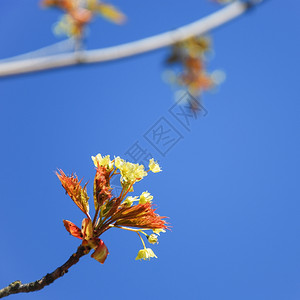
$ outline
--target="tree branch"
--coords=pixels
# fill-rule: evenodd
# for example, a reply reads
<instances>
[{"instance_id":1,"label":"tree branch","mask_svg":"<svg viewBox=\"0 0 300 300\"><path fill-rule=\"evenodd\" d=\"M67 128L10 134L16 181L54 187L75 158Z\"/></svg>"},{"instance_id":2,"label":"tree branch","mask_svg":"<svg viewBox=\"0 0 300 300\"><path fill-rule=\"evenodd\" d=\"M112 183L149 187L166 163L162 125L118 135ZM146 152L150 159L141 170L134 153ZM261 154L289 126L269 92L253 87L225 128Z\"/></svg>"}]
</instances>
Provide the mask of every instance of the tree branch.
<instances>
[{"instance_id":1,"label":"tree branch","mask_svg":"<svg viewBox=\"0 0 300 300\"><path fill-rule=\"evenodd\" d=\"M0 62L0 77L22 74L64 67L80 64L89 64L110 61L141 54L171 45L184 40L193 36L204 34L232 20L241 15L257 4L264 0L250 0L246 2L237 1L214 13L197 21L174 30L136 41L124 44L106 48L86 51L79 51L72 53L54 55L2 63Z\"/></svg>"},{"instance_id":2,"label":"tree branch","mask_svg":"<svg viewBox=\"0 0 300 300\"><path fill-rule=\"evenodd\" d=\"M26 293L40 290L54 282L57 279L61 277L66 273L67 273L69 268L78 262L81 257L89 253L90 248L85 246L80 245L75 253L68 259L66 263L59 267L51 273L49 273L42 278L34 282L23 284L19 281L15 281L6 287L0 290L0 298L8 296L12 294L22 293Z\"/></svg>"}]
</instances>

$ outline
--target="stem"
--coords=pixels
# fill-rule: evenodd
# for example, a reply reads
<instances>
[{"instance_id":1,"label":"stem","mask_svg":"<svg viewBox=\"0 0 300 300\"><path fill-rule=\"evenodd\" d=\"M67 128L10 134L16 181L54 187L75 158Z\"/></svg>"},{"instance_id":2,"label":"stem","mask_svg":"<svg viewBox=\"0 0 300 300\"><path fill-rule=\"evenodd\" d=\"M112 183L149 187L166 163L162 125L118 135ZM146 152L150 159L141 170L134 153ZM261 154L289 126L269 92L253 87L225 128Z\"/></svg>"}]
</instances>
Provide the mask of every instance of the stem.
<instances>
[{"instance_id":1,"label":"stem","mask_svg":"<svg viewBox=\"0 0 300 300\"><path fill-rule=\"evenodd\" d=\"M123 193L123 188L121 193L120 197L119 195L120 199L122 199L122 201L125 197L130 191L130 190L133 186L136 181L132 182L131 184L124 194Z\"/></svg>"},{"instance_id":2,"label":"stem","mask_svg":"<svg viewBox=\"0 0 300 300\"><path fill-rule=\"evenodd\" d=\"M61 277L68 272L69 268L78 262L81 257L89 253L90 249L89 247L80 245L77 250L63 265L59 267L51 273L49 273L40 279L31 283L23 284L18 280L13 282L6 287L0 290L0 298L8 296L12 294L22 293L26 293L40 290L54 282L57 279Z\"/></svg>"},{"instance_id":3,"label":"stem","mask_svg":"<svg viewBox=\"0 0 300 300\"><path fill-rule=\"evenodd\" d=\"M142 233L146 236L148 237L148 234L147 234L141 230L135 229L133 229L126 227L115 225L110 225L110 227L114 227L130 231L136 232L139 236L143 244L145 250L146 248L145 244L140 234L141 233Z\"/></svg>"},{"instance_id":4,"label":"stem","mask_svg":"<svg viewBox=\"0 0 300 300\"><path fill-rule=\"evenodd\" d=\"M118 170L116 168L112 171L114 172L111 172L110 176L109 174L109 179L110 179L115 175L121 174L115 171ZM114 160L111 161L114 162Z\"/></svg>"},{"instance_id":5,"label":"stem","mask_svg":"<svg viewBox=\"0 0 300 300\"><path fill-rule=\"evenodd\" d=\"M141 229L133 229L128 227L117 225L112 225L111 223L110 227L113 227L129 231L136 232L140 232L144 234L144 235L148 237L148 234L146 233ZM145 229L143 230L147 230L149 229Z\"/></svg>"},{"instance_id":6,"label":"stem","mask_svg":"<svg viewBox=\"0 0 300 300\"><path fill-rule=\"evenodd\" d=\"M169 46L197 35L202 35L238 17L256 5L264 1L260 0L250 0L246 2L237 1L206 17L200 19L190 24L181 27L177 29L129 43L106 48L87 51L79 51L69 54L61 54L7 62L0 63L0 77L22 74L76 65L81 64L90 64L116 60L152 51Z\"/></svg>"},{"instance_id":7,"label":"stem","mask_svg":"<svg viewBox=\"0 0 300 300\"><path fill-rule=\"evenodd\" d=\"M94 218L92 223L92 227L94 228L96 223L98 214L100 209L100 205L98 203L98 206L96 210Z\"/></svg>"},{"instance_id":8,"label":"stem","mask_svg":"<svg viewBox=\"0 0 300 300\"><path fill-rule=\"evenodd\" d=\"M146 249L145 243L144 242L139 232L136 233L139 235L139 236L142 242L144 249Z\"/></svg>"}]
</instances>

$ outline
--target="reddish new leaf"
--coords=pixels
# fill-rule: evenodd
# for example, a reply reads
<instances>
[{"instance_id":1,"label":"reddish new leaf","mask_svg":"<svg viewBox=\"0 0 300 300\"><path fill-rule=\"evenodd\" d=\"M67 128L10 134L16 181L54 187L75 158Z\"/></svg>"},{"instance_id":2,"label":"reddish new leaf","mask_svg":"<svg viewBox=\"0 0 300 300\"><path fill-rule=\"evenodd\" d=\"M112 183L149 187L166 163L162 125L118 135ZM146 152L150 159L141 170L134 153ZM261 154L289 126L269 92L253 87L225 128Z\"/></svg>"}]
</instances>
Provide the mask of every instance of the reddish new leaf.
<instances>
[{"instance_id":1,"label":"reddish new leaf","mask_svg":"<svg viewBox=\"0 0 300 300\"><path fill-rule=\"evenodd\" d=\"M66 220L63 220L64 225L66 229L71 235L80 239L84 238L83 237L83 236L80 229L74 224L70 221Z\"/></svg>"}]
</instances>

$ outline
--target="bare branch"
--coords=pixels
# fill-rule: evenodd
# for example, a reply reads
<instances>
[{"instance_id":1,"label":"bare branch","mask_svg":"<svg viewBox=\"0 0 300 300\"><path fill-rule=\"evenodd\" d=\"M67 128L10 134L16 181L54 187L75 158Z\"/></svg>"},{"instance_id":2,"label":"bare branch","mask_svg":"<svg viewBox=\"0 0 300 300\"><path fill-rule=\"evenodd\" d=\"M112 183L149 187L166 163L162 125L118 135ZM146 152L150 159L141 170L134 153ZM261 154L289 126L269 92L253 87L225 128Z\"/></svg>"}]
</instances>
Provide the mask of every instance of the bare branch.
<instances>
[{"instance_id":1,"label":"bare branch","mask_svg":"<svg viewBox=\"0 0 300 300\"><path fill-rule=\"evenodd\" d=\"M168 46L194 36L204 34L232 20L246 12L251 7L263 1L261 0L253 0L246 2L237 1L214 13L197 21L174 30L136 41L124 44L106 48L86 51L78 51L74 53L68 53L42 57L6 62L0 64L0 77L22 74L70 66L80 64L88 64L104 62L120 59L144 53Z\"/></svg>"},{"instance_id":2,"label":"bare branch","mask_svg":"<svg viewBox=\"0 0 300 300\"><path fill-rule=\"evenodd\" d=\"M87 254L90 250L90 248L85 246L80 245L75 253L70 257L66 263L59 267L51 273L49 273L42 278L34 282L23 284L19 281L15 281L6 287L0 290L0 298L8 296L12 294L22 293L26 293L40 290L54 282L57 279L61 277L66 273L67 273L69 268L78 262L81 257Z\"/></svg>"}]
</instances>

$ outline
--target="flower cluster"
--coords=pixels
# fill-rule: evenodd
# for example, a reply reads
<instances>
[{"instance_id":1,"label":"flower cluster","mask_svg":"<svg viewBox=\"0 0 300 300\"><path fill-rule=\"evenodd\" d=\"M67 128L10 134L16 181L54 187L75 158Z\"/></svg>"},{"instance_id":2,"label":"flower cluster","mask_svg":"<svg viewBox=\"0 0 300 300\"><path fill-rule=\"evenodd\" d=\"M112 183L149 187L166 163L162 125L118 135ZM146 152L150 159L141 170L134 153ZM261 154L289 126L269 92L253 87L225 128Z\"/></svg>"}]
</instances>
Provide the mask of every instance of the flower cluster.
<instances>
[{"instance_id":1,"label":"flower cluster","mask_svg":"<svg viewBox=\"0 0 300 300\"><path fill-rule=\"evenodd\" d=\"M55 7L65 12L65 13L55 27L54 30L56 34L61 34L74 37L82 37L84 29L86 26L92 19L94 15L98 14L107 19L115 23L120 24L124 23L126 19L125 15L113 6L109 4L103 2L99 0L42 0L42 4L47 7Z\"/></svg>"},{"instance_id":2,"label":"flower cluster","mask_svg":"<svg viewBox=\"0 0 300 300\"><path fill-rule=\"evenodd\" d=\"M63 186L66 192L80 209L87 216L83 219L81 229L71 222L67 220L63 221L66 229L71 235L82 240L82 245L85 246L88 252L92 249L96 250L91 256L101 263L104 263L109 253L107 248L103 241L99 238L104 232L111 228L118 228L136 232L139 236L143 244L143 249L139 251L136 259L149 259L156 256L150 248L147 249L141 234L146 236L149 243L154 244L158 243L157 236L168 228L165 218L160 216L156 213L152 203L153 197L148 191L143 192L140 196L128 196L128 193L133 192L133 185L147 176L150 171L156 173L161 171L160 166L152 158L149 162L149 170L145 171L144 165L134 164L126 161L116 156L112 161L109 155L103 156L99 154L91 157L97 170L94 178L93 197L95 209L95 214L92 219L89 213L89 199L86 189L86 184L82 186L76 175L67 176L62 170L57 171L57 175ZM119 195L113 197L111 183L112 176L120 176L122 189ZM146 230L152 230L153 233L147 235Z\"/></svg>"},{"instance_id":3,"label":"flower cluster","mask_svg":"<svg viewBox=\"0 0 300 300\"><path fill-rule=\"evenodd\" d=\"M193 37L172 46L170 55L168 57L166 62L170 65L178 65L180 70L176 72L172 71L168 72L169 75L167 79L168 81L181 87L186 87L190 94L199 99L203 92L204 91L209 90L215 87L219 82L218 78L216 77L217 73L208 74L205 67L205 59L206 55L211 49L211 42L209 38L201 36L199 37ZM191 107L191 109L196 111L200 107Z\"/></svg>"}]
</instances>

